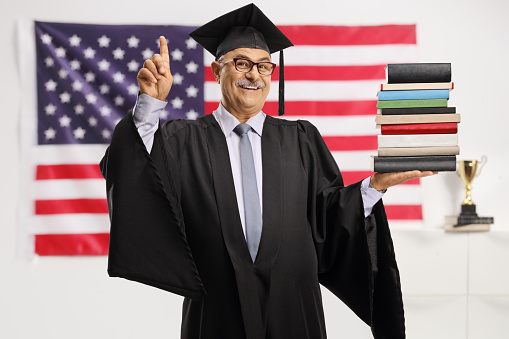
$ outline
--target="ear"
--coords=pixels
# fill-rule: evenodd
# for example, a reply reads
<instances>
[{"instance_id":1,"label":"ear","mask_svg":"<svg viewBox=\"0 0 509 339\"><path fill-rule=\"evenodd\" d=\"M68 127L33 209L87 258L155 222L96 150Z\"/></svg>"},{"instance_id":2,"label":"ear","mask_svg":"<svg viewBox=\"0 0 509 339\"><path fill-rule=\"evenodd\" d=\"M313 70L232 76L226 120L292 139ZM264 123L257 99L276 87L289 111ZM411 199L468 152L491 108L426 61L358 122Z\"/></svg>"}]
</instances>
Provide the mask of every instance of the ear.
<instances>
[{"instance_id":1,"label":"ear","mask_svg":"<svg viewBox=\"0 0 509 339\"><path fill-rule=\"evenodd\" d=\"M214 75L214 77L217 83L220 84L220 72L221 70L220 63L216 61L213 61L211 65L211 68Z\"/></svg>"}]
</instances>

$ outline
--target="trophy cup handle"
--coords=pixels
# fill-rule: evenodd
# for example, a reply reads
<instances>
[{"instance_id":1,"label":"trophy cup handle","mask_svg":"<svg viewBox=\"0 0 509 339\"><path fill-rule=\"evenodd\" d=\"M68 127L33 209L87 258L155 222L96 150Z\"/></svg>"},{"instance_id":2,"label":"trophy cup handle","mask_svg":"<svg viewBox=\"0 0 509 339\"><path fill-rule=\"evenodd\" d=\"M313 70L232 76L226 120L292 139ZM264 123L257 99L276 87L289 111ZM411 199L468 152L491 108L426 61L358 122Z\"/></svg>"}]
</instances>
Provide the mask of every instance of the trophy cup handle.
<instances>
[{"instance_id":1,"label":"trophy cup handle","mask_svg":"<svg viewBox=\"0 0 509 339\"><path fill-rule=\"evenodd\" d=\"M478 170L475 176L475 177L479 176L482 170L482 169L486 163L487 161L487 157L483 155L481 158L481 159L478 164Z\"/></svg>"}]
</instances>

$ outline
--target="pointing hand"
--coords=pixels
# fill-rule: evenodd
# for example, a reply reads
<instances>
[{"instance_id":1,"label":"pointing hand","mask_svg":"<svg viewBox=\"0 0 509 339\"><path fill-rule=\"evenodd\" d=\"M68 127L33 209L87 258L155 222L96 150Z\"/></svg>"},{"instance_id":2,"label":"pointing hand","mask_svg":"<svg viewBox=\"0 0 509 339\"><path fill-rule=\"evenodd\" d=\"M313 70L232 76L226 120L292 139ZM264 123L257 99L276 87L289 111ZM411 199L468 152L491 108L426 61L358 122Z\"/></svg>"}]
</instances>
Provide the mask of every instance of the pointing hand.
<instances>
[{"instance_id":1,"label":"pointing hand","mask_svg":"<svg viewBox=\"0 0 509 339\"><path fill-rule=\"evenodd\" d=\"M167 43L165 37L161 36L159 39L160 45L160 54L154 54L152 58L145 61L143 67L139 72L137 78L141 94L146 94L159 100L164 101L166 98L171 88L173 82L173 78L170 69L169 55Z\"/></svg>"}]
</instances>

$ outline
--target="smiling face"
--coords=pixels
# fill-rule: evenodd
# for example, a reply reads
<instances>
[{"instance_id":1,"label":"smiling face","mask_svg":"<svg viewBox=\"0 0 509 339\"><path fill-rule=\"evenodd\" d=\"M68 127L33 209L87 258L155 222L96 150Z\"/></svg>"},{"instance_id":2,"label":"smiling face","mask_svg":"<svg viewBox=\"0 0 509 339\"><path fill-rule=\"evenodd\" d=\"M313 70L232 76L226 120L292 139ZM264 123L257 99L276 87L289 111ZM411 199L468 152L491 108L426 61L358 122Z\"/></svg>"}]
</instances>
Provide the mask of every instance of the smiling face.
<instances>
[{"instance_id":1,"label":"smiling face","mask_svg":"<svg viewBox=\"0 0 509 339\"><path fill-rule=\"evenodd\" d=\"M262 108L270 90L270 76L261 76L255 65L249 73L242 73L236 70L233 61L226 62L235 58L241 58L248 59L255 62L271 61L269 53L261 49L243 48L238 48L227 53L221 58L219 62L213 61L212 68L216 81L220 84L222 94L221 103L232 115L236 116L239 121L244 122L252 116L257 114ZM220 62L225 61L225 63Z\"/></svg>"}]
</instances>

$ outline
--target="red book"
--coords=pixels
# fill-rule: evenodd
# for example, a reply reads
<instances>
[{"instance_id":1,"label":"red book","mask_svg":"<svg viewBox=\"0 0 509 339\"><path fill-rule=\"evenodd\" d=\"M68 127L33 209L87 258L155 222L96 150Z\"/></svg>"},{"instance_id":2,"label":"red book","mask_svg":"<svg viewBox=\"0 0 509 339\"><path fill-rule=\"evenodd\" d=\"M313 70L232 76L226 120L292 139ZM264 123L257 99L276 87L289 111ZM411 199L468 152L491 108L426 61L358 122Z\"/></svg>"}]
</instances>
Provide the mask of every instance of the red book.
<instances>
[{"instance_id":1,"label":"red book","mask_svg":"<svg viewBox=\"0 0 509 339\"><path fill-rule=\"evenodd\" d=\"M395 135L418 134L457 134L457 123L424 123L422 124L403 124L385 125L381 125L381 135Z\"/></svg>"}]
</instances>

